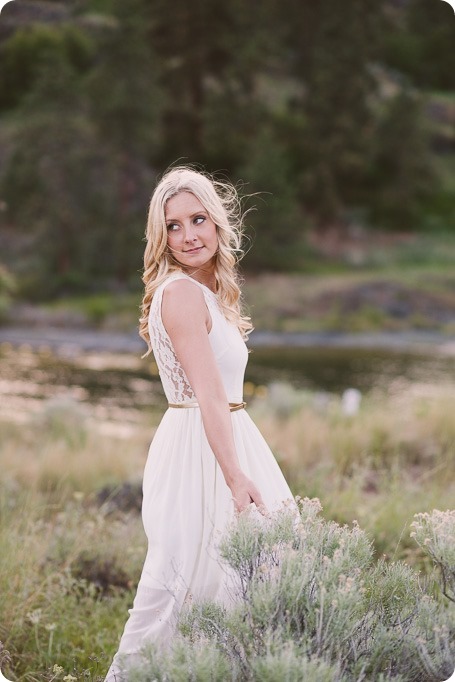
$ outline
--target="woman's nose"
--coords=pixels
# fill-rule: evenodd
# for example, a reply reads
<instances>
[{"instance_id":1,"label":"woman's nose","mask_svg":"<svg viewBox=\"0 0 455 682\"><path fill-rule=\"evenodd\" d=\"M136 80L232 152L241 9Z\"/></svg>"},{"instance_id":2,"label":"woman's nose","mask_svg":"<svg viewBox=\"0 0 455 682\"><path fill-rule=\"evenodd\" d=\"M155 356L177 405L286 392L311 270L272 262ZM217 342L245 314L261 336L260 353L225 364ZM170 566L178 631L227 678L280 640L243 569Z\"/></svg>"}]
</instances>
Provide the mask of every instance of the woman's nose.
<instances>
[{"instance_id":1,"label":"woman's nose","mask_svg":"<svg viewBox=\"0 0 455 682\"><path fill-rule=\"evenodd\" d=\"M187 242L191 242L195 240L197 235L196 234L193 226L184 226L184 241Z\"/></svg>"}]
</instances>

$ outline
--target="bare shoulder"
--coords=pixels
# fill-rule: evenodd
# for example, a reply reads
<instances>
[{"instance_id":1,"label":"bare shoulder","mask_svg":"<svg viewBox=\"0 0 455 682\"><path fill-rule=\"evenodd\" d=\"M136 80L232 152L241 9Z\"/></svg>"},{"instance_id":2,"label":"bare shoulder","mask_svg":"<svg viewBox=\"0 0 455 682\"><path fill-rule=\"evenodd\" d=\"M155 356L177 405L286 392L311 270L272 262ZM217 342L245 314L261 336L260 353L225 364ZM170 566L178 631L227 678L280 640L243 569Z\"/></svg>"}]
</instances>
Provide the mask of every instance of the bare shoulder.
<instances>
[{"instance_id":1,"label":"bare shoulder","mask_svg":"<svg viewBox=\"0 0 455 682\"><path fill-rule=\"evenodd\" d=\"M204 303L204 295L200 287L187 279L180 278L182 279L176 279L170 282L166 286L163 293L163 301L166 299L173 302L189 304L194 303Z\"/></svg>"},{"instance_id":2,"label":"bare shoulder","mask_svg":"<svg viewBox=\"0 0 455 682\"><path fill-rule=\"evenodd\" d=\"M187 323L190 318L193 322L200 321L206 321L207 316L207 312L204 295L200 287L188 280L182 278L170 282L165 288L163 293L162 310L163 321L175 323L186 321Z\"/></svg>"}]
</instances>

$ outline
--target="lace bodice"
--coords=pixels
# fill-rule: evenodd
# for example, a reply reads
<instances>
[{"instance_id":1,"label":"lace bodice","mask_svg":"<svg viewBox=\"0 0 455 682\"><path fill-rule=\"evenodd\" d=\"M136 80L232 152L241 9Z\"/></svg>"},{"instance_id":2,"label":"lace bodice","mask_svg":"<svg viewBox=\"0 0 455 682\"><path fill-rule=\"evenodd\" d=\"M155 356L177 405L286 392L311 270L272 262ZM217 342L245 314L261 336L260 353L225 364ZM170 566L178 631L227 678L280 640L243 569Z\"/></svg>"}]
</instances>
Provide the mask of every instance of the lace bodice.
<instances>
[{"instance_id":1,"label":"lace bodice","mask_svg":"<svg viewBox=\"0 0 455 682\"><path fill-rule=\"evenodd\" d=\"M248 352L241 335L236 326L226 320L219 305L217 295L205 286L181 272L171 274L158 288L153 297L150 310L148 324L151 344L160 375L164 391L169 402L174 403L188 402L198 400L176 355L171 341L166 331L162 320L161 311L163 292L169 282L182 278L189 280L202 289L204 297L212 322L209 339L221 376L228 400L232 402L242 402L244 373L247 362Z\"/></svg>"}]
</instances>

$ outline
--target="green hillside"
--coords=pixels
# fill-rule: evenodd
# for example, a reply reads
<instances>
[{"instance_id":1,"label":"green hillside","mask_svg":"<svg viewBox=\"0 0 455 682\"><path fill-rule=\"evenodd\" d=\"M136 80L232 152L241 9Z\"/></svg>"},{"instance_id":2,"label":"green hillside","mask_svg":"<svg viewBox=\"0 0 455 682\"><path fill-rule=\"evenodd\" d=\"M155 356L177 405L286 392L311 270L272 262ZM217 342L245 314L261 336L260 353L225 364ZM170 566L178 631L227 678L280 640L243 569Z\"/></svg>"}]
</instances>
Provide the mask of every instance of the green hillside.
<instances>
[{"instance_id":1,"label":"green hillside","mask_svg":"<svg viewBox=\"0 0 455 682\"><path fill-rule=\"evenodd\" d=\"M221 5L213 0L199 0L196 6L176 0L170 13L164 0L104 0L56 1L17 0L3 8L0 25L0 262L15 279L17 296L36 300L103 290L126 291L139 288L145 216L154 179L172 162L196 163L238 182L247 207L256 206L248 217L248 232L254 246L243 261L246 271L307 272L312 269L360 265L346 257L344 245L360 231L373 235L422 235L434 245L455 231L454 185L455 178L455 18L449 4L433 0L385 1L365 7L360 0L310 2L306 0L265 1L258 6L237 0ZM428 248L433 265L436 248Z\"/></svg>"}]
</instances>

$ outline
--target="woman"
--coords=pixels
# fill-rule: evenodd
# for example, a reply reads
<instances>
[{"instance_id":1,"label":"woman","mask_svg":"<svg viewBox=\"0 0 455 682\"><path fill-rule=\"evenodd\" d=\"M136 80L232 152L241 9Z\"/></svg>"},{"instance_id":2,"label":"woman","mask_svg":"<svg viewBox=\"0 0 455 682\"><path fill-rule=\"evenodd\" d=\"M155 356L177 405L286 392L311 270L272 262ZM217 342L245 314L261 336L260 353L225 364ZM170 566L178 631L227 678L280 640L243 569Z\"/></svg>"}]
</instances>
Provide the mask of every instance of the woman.
<instances>
[{"instance_id":1,"label":"woman","mask_svg":"<svg viewBox=\"0 0 455 682\"><path fill-rule=\"evenodd\" d=\"M143 281L145 286L140 324L140 334L154 354L169 405L151 444L144 474L142 518L148 541L148 550L137 592L119 647L106 681L128 679L121 671L133 662L141 647L148 641L168 642L174 631L178 614L184 602L203 598L228 602L228 576L217 554L217 543L235 515L253 504L264 514L292 498L292 494L268 446L244 408L243 382L248 352L244 341L252 327L249 319L241 314L236 269L241 240L242 224L239 202L234 188L189 168L180 167L169 170L156 187L151 201L147 226Z\"/></svg>"}]
</instances>

